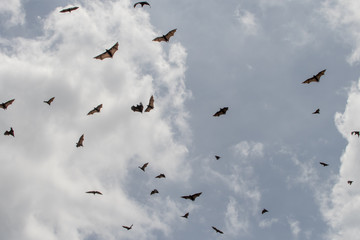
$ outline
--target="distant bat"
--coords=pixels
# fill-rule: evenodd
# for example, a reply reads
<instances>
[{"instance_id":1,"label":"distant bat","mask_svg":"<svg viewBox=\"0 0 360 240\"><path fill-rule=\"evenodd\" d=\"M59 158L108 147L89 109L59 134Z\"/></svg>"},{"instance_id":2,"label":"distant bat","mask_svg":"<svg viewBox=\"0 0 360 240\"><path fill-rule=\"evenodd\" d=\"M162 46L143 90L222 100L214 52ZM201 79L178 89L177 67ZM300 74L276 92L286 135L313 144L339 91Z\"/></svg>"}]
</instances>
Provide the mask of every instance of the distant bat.
<instances>
[{"instance_id":1,"label":"distant bat","mask_svg":"<svg viewBox=\"0 0 360 240\"><path fill-rule=\"evenodd\" d=\"M211 227L218 233L223 234L223 232L215 227L213 226Z\"/></svg>"},{"instance_id":2,"label":"distant bat","mask_svg":"<svg viewBox=\"0 0 360 240\"><path fill-rule=\"evenodd\" d=\"M160 174L154 178L166 178L164 174L160 173L162 174Z\"/></svg>"},{"instance_id":3,"label":"distant bat","mask_svg":"<svg viewBox=\"0 0 360 240\"><path fill-rule=\"evenodd\" d=\"M319 163L324 167L329 165L329 164L322 162Z\"/></svg>"},{"instance_id":4,"label":"distant bat","mask_svg":"<svg viewBox=\"0 0 360 240\"><path fill-rule=\"evenodd\" d=\"M268 212L268 210L264 208L261 213L263 214L267 212Z\"/></svg>"},{"instance_id":5,"label":"distant bat","mask_svg":"<svg viewBox=\"0 0 360 240\"><path fill-rule=\"evenodd\" d=\"M360 137L360 132L358 131L353 131L352 130L351 135L358 135L356 136Z\"/></svg>"},{"instance_id":6,"label":"distant bat","mask_svg":"<svg viewBox=\"0 0 360 240\"><path fill-rule=\"evenodd\" d=\"M149 3L145 1L141 2L138 2L134 4L134 8L139 4L140 4L142 8L144 5L149 5L147 6L151 7Z\"/></svg>"},{"instance_id":7,"label":"distant bat","mask_svg":"<svg viewBox=\"0 0 360 240\"><path fill-rule=\"evenodd\" d=\"M318 82L320 81L320 77L323 76L326 70L326 69L321 71L316 75L315 75L312 77L308 79L301 83L305 84L308 84L312 82Z\"/></svg>"},{"instance_id":8,"label":"distant bat","mask_svg":"<svg viewBox=\"0 0 360 240\"><path fill-rule=\"evenodd\" d=\"M118 44L119 46L118 41L116 44L109 49L105 49L107 50L103 53L93 58L102 60L104 59L107 58L112 58L115 53L118 49Z\"/></svg>"},{"instance_id":9,"label":"distant bat","mask_svg":"<svg viewBox=\"0 0 360 240\"><path fill-rule=\"evenodd\" d=\"M153 96L151 96L149 102L149 104L148 104L146 109L145 112L150 112L153 108L154 110L154 100Z\"/></svg>"},{"instance_id":10,"label":"distant bat","mask_svg":"<svg viewBox=\"0 0 360 240\"><path fill-rule=\"evenodd\" d=\"M217 155L215 155L216 160L219 160L221 157Z\"/></svg>"},{"instance_id":11,"label":"distant bat","mask_svg":"<svg viewBox=\"0 0 360 240\"><path fill-rule=\"evenodd\" d=\"M52 105L50 104L54 101L55 97L53 97L48 100L43 102L46 103L49 105Z\"/></svg>"},{"instance_id":12,"label":"distant bat","mask_svg":"<svg viewBox=\"0 0 360 240\"><path fill-rule=\"evenodd\" d=\"M81 135L81 136L76 144L76 147L81 147L79 146L83 147L84 135L85 134Z\"/></svg>"},{"instance_id":13,"label":"distant bat","mask_svg":"<svg viewBox=\"0 0 360 240\"><path fill-rule=\"evenodd\" d=\"M188 218L189 214L189 212L186 213L182 216L180 217L187 218Z\"/></svg>"},{"instance_id":14,"label":"distant bat","mask_svg":"<svg viewBox=\"0 0 360 240\"><path fill-rule=\"evenodd\" d=\"M181 196L181 198L188 199L193 200L191 201L196 201L194 200L202 194L202 192L198 192L200 193L192 194L194 195Z\"/></svg>"},{"instance_id":15,"label":"distant bat","mask_svg":"<svg viewBox=\"0 0 360 240\"><path fill-rule=\"evenodd\" d=\"M101 108L102 108L102 104L101 104L96 107L94 107L94 109L90 111L87 115L92 115L92 114L100 112Z\"/></svg>"},{"instance_id":16,"label":"distant bat","mask_svg":"<svg viewBox=\"0 0 360 240\"><path fill-rule=\"evenodd\" d=\"M320 114L320 109L316 109L312 114Z\"/></svg>"},{"instance_id":17,"label":"distant bat","mask_svg":"<svg viewBox=\"0 0 360 240\"><path fill-rule=\"evenodd\" d=\"M8 101L4 103L2 103L0 104L0 108L3 108L4 110L8 108L7 107L13 103L15 99L13 99Z\"/></svg>"},{"instance_id":18,"label":"distant bat","mask_svg":"<svg viewBox=\"0 0 360 240\"><path fill-rule=\"evenodd\" d=\"M346 182L349 184L350 185L354 182L350 180Z\"/></svg>"},{"instance_id":19,"label":"distant bat","mask_svg":"<svg viewBox=\"0 0 360 240\"><path fill-rule=\"evenodd\" d=\"M159 42L163 41L168 42L170 38L171 37L173 36L177 29L172 29L174 30L169 31L167 34L160 37L155 37L157 38L153 39L153 41L157 41Z\"/></svg>"},{"instance_id":20,"label":"distant bat","mask_svg":"<svg viewBox=\"0 0 360 240\"><path fill-rule=\"evenodd\" d=\"M102 195L102 193L98 191L88 191L85 193L94 194L94 195L97 194Z\"/></svg>"},{"instance_id":21,"label":"distant bat","mask_svg":"<svg viewBox=\"0 0 360 240\"><path fill-rule=\"evenodd\" d=\"M11 127L9 131L5 131L4 135L10 135L14 137L14 131L12 127Z\"/></svg>"},{"instance_id":22,"label":"distant bat","mask_svg":"<svg viewBox=\"0 0 360 240\"><path fill-rule=\"evenodd\" d=\"M212 116L217 117L218 117L222 115L225 115L228 109L228 107L223 107L225 108L220 108L220 110L218 111Z\"/></svg>"},{"instance_id":23,"label":"distant bat","mask_svg":"<svg viewBox=\"0 0 360 240\"><path fill-rule=\"evenodd\" d=\"M60 13L64 13L67 12L71 13L73 11L78 9L80 7L69 7L71 8L67 8L60 11Z\"/></svg>"},{"instance_id":24,"label":"distant bat","mask_svg":"<svg viewBox=\"0 0 360 240\"><path fill-rule=\"evenodd\" d=\"M152 195L158 193L159 193L157 189L155 189L151 191L150 195Z\"/></svg>"},{"instance_id":25,"label":"distant bat","mask_svg":"<svg viewBox=\"0 0 360 240\"><path fill-rule=\"evenodd\" d=\"M144 164L142 164L144 165L140 167L139 165L139 167L141 170L145 172L145 168L147 167L149 163L148 162Z\"/></svg>"},{"instance_id":26,"label":"distant bat","mask_svg":"<svg viewBox=\"0 0 360 240\"><path fill-rule=\"evenodd\" d=\"M141 114L143 110L143 106L141 102L139 102L141 103L135 106L132 106L131 109L132 110L135 112L140 112Z\"/></svg>"},{"instance_id":27,"label":"distant bat","mask_svg":"<svg viewBox=\"0 0 360 240\"><path fill-rule=\"evenodd\" d=\"M132 226L127 227L129 226L121 226L124 228L128 230L132 229L133 224L130 225Z\"/></svg>"}]
</instances>

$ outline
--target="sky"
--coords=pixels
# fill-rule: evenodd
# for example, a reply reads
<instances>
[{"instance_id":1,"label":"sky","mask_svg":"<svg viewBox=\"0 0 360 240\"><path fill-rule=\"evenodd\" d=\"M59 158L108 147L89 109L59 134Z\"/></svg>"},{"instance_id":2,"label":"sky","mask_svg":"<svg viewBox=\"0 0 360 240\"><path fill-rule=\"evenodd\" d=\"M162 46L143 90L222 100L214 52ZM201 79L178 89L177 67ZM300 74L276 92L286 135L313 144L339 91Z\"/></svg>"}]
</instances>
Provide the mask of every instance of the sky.
<instances>
[{"instance_id":1,"label":"sky","mask_svg":"<svg viewBox=\"0 0 360 240\"><path fill-rule=\"evenodd\" d=\"M60 1L33 0L0 1L0 102L16 99L6 110L1 110L0 126L3 132L13 127L16 136L0 136L1 159L0 186L3 195L0 204L0 231L3 238L9 240L49 240L182 239L266 239L271 240L356 239L360 233L360 185L358 161L360 138L350 132L360 130L360 84L359 80L360 44L360 2L345 0L265 0L149 1L151 6L133 8L135 1L126 0ZM112 59L97 60L93 58L113 46L117 41L120 46ZM154 110L144 113L133 112L130 107L141 103L146 106L154 95ZM178 29L169 42L153 42L155 38L173 29ZM325 74L318 83L301 84L325 68ZM211 116L222 107L229 107L226 115L215 117ZM180 198L197 192L203 192L195 201ZM62 9L75 6L80 8L70 13L59 13ZM103 103L101 111L92 115L86 113ZM76 144L84 133L83 147L76 148ZM100 191L103 195L85 194L91 190ZM224 234L215 233L212 226L222 230ZM43 102L55 96L50 106ZM145 172L138 168L148 162ZM318 162L327 162L329 166L323 168ZM133 224L131 231L121 227ZM180 217L189 211L188 219ZM154 178L161 173L167 178ZM159 194L149 195L156 188ZM319 108L320 114L311 114ZM260 214L265 207L269 212Z\"/></svg>"}]
</instances>

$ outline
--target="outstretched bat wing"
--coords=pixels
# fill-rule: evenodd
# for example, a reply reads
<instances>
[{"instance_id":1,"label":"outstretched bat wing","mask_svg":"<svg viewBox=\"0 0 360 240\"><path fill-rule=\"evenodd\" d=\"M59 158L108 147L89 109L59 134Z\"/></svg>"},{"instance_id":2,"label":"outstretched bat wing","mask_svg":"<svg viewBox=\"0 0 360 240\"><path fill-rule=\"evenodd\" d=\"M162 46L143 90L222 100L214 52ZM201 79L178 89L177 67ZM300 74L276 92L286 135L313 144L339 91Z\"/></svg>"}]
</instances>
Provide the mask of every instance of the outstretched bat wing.
<instances>
[{"instance_id":1,"label":"outstretched bat wing","mask_svg":"<svg viewBox=\"0 0 360 240\"><path fill-rule=\"evenodd\" d=\"M13 100L10 100L4 103L0 104L0 108L7 109L7 107L13 103L15 99L11 99Z\"/></svg>"},{"instance_id":2,"label":"outstretched bat wing","mask_svg":"<svg viewBox=\"0 0 360 240\"><path fill-rule=\"evenodd\" d=\"M118 41L114 46L109 49L108 49L103 53L93 58L102 60L104 59L107 58L112 58L115 53L118 49L118 44L119 46Z\"/></svg>"},{"instance_id":3,"label":"outstretched bat wing","mask_svg":"<svg viewBox=\"0 0 360 240\"><path fill-rule=\"evenodd\" d=\"M146 112L150 112L154 107L154 99L152 95L149 101L149 103L145 111Z\"/></svg>"},{"instance_id":4,"label":"outstretched bat wing","mask_svg":"<svg viewBox=\"0 0 360 240\"><path fill-rule=\"evenodd\" d=\"M213 226L211 227L218 233L223 234L223 232L215 227Z\"/></svg>"},{"instance_id":5,"label":"outstretched bat wing","mask_svg":"<svg viewBox=\"0 0 360 240\"><path fill-rule=\"evenodd\" d=\"M172 37L174 35L177 29L172 29L174 30L169 31L167 34L160 37L158 37L154 39L153 40L153 41L157 41L159 42L164 41L168 42L171 36Z\"/></svg>"},{"instance_id":6,"label":"outstretched bat wing","mask_svg":"<svg viewBox=\"0 0 360 240\"><path fill-rule=\"evenodd\" d=\"M149 3L145 1L141 2L138 2L134 4L134 8L138 5L140 4L142 8L144 5L149 5L147 6L151 7Z\"/></svg>"}]
</instances>

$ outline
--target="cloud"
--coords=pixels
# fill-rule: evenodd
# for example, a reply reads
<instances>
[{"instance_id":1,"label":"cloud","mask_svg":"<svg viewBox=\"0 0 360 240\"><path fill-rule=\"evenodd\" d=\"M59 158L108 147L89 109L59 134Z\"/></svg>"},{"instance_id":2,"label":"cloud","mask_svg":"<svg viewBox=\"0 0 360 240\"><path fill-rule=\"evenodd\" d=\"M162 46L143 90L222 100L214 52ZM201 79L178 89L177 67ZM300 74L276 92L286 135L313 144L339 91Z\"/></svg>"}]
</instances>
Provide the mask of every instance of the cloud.
<instances>
[{"instance_id":1,"label":"cloud","mask_svg":"<svg viewBox=\"0 0 360 240\"><path fill-rule=\"evenodd\" d=\"M0 5L0 14L4 16L0 16L0 20L1 18L5 19L5 24L2 26L7 27L11 27L15 25L22 24L24 24L25 20L25 15L21 1L22 0L12 0L14 1L9 1Z\"/></svg>"},{"instance_id":2,"label":"cloud","mask_svg":"<svg viewBox=\"0 0 360 240\"><path fill-rule=\"evenodd\" d=\"M242 10L240 6L235 10L235 16L239 22L245 34L250 35L256 35L259 30L260 27L257 19L255 15L249 11L246 10Z\"/></svg>"},{"instance_id":3,"label":"cloud","mask_svg":"<svg viewBox=\"0 0 360 240\"><path fill-rule=\"evenodd\" d=\"M241 141L233 147L235 153L241 156L246 157L263 157L264 153L263 147L264 148L263 144L259 142L245 141Z\"/></svg>"},{"instance_id":4,"label":"cloud","mask_svg":"<svg viewBox=\"0 0 360 240\"><path fill-rule=\"evenodd\" d=\"M293 237L297 239L299 234L301 231L301 229L299 225L300 225L299 221L292 219L288 219L288 224L289 222L290 227Z\"/></svg>"},{"instance_id":5,"label":"cloud","mask_svg":"<svg viewBox=\"0 0 360 240\"><path fill-rule=\"evenodd\" d=\"M225 216L225 220L226 228L225 233L234 236L245 235L243 234L248 234L248 230L250 226L250 222L246 213L246 209L244 209L244 207L237 203L237 202L234 197L229 197L229 201L227 205Z\"/></svg>"}]
</instances>

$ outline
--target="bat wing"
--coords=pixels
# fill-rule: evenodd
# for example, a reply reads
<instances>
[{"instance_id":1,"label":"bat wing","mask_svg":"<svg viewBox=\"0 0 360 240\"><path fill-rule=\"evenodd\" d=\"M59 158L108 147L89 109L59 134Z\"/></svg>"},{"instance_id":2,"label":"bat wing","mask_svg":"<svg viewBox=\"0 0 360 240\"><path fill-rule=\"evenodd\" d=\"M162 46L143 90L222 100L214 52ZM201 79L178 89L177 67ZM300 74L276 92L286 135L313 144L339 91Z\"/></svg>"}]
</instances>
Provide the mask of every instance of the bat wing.
<instances>
[{"instance_id":1,"label":"bat wing","mask_svg":"<svg viewBox=\"0 0 360 240\"><path fill-rule=\"evenodd\" d=\"M316 75L310 78L309 78L302 83L304 84L308 84L312 82L319 82L321 75L322 77L325 73L326 69L325 69L321 71Z\"/></svg>"},{"instance_id":2,"label":"bat wing","mask_svg":"<svg viewBox=\"0 0 360 240\"><path fill-rule=\"evenodd\" d=\"M118 43L118 42L115 44L108 50L112 55L113 56L118 49L119 44Z\"/></svg>"},{"instance_id":3,"label":"bat wing","mask_svg":"<svg viewBox=\"0 0 360 240\"><path fill-rule=\"evenodd\" d=\"M263 209L262 212L263 215L265 213L269 211L267 209Z\"/></svg>"},{"instance_id":4,"label":"bat wing","mask_svg":"<svg viewBox=\"0 0 360 240\"><path fill-rule=\"evenodd\" d=\"M324 75L326 70L325 68L324 70L320 71L316 76L316 78L320 79L320 77Z\"/></svg>"},{"instance_id":5,"label":"bat wing","mask_svg":"<svg viewBox=\"0 0 360 240\"><path fill-rule=\"evenodd\" d=\"M102 60L106 58L112 58L115 53L118 49L118 41L115 45L108 50L107 50L103 53L93 58L97 59Z\"/></svg>"},{"instance_id":6,"label":"bat wing","mask_svg":"<svg viewBox=\"0 0 360 240\"><path fill-rule=\"evenodd\" d=\"M201 192L191 195L194 200L202 194L202 192Z\"/></svg>"},{"instance_id":7,"label":"bat wing","mask_svg":"<svg viewBox=\"0 0 360 240\"><path fill-rule=\"evenodd\" d=\"M166 41L166 38L162 36L161 37L157 37L154 39L152 40L155 41L159 41L157 42Z\"/></svg>"},{"instance_id":8,"label":"bat wing","mask_svg":"<svg viewBox=\"0 0 360 240\"><path fill-rule=\"evenodd\" d=\"M220 110L218 111L212 116L217 117L218 117L222 115L222 111Z\"/></svg>"},{"instance_id":9,"label":"bat wing","mask_svg":"<svg viewBox=\"0 0 360 240\"><path fill-rule=\"evenodd\" d=\"M170 31L165 35L165 36L169 41L170 37L174 36L175 33L177 29L174 29Z\"/></svg>"},{"instance_id":10,"label":"bat wing","mask_svg":"<svg viewBox=\"0 0 360 240\"><path fill-rule=\"evenodd\" d=\"M71 8L67 8L60 11L60 13L70 12L78 9L80 7L69 7Z\"/></svg>"},{"instance_id":11,"label":"bat wing","mask_svg":"<svg viewBox=\"0 0 360 240\"><path fill-rule=\"evenodd\" d=\"M223 232L215 227L213 226L211 227L217 232L221 234L223 234Z\"/></svg>"},{"instance_id":12,"label":"bat wing","mask_svg":"<svg viewBox=\"0 0 360 240\"><path fill-rule=\"evenodd\" d=\"M96 112L98 111L95 109L94 109L90 111L89 112L87 115L91 115L95 113Z\"/></svg>"},{"instance_id":13,"label":"bat wing","mask_svg":"<svg viewBox=\"0 0 360 240\"><path fill-rule=\"evenodd\" d=\"M83 145L84 137L84 133L79 139L76 145L76 147L84 146Z\"/></svg>"},{"instance_id":14,"label":"bat wing","mask_svg":"<svg viewBox=\"0 0 360 240\"><path fill-rule=\"evenodd\" d=\"M102 60L106 58L111 58L111 55L107 52L105 52L93 58L97 59Z\"/></svg>"},{"instance_id":15,"label":"bat wing","mask_svg":"<svg viewBox=\"0 0 360 240\"><path fill-rule=\"evenodd\" d=\"M328 164L323 162L320 162L321 165L325 167L326 166L328 166Z\"/></svg>"},{"instance_id":16,"label":"bat wing","mask_svg":"<svg viewBox=\"0 0 360 240\"><path fill-rule=\"evenodd\" d=\"M150 112L154 107L154 99L152 95L149 101L149 103L145 111L146 112Z\"/></svg>"},{"instance_id":17,"label":"bat wing","mask_svg":"<svg viewBox=\"0 0 360 240\"><path fill-rule=\"evenodd\" d=\"M1 108L5 109L15 101L15 99L11 99L13 100L10 100L0 105L0 109Z\"/></svg>"},{"instance_id":18,"label":"bat wing","mask_svg":"<svg viewBox=\"0 0 360 240\"><path fill-rule=\"evenodd\" d=\"M303 82L303 84L308 84L312 82L317 82L316 78L312 77L308 79Z\"/></svg>"}]
</instances>

